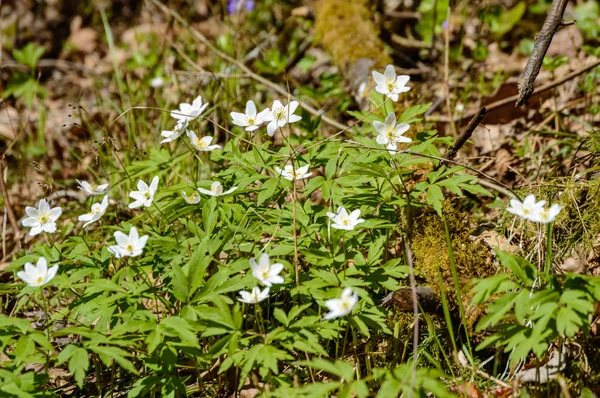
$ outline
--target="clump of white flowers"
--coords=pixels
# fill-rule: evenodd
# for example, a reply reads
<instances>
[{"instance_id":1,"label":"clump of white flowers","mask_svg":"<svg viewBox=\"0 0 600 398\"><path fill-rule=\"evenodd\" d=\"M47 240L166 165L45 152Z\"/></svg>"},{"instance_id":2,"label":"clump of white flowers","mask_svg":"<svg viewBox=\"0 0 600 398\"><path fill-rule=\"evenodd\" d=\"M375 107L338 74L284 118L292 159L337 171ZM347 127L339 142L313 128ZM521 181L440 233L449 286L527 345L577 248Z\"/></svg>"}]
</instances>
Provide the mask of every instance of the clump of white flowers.
<instances>
[{"instance_id":1,"label":"clump of white flowers","mask_svg":"<svg viewBox=\"0 0 600 398\"><path fill-rule=\"evenodd\" d=\"M94 203L91 207L90 213L84 214L79 216L78 219L80 221L85 221L83 228L87 227L90 224L94 222L99 220L105 213L109 204L108 199L108 195L105 195L101 203Z\"/></svg>"},{"instance_id":2,"label":"clump of white flowers","mask_svg":"<svg viewBox=\"0 0 600 398\"><path fill-rule=\"evenodd\" d=\"M266 299L269 294L270 288L268 287L261 291L259 287L254 287L252 291L253 292L241 291L240 290L239 294L242 298L238 298L238 301L250 304L255 304L260 302Z\"/></svg>"},{"instance_id":3,"label":"clump of white flowers","mask_svg":"<svg viewBox=\"0 0 600 398\"><path fill-rule=\"evenodd\" d=\"M270 264L269 254L263 253L259 259L258 262L253 258L250 259L250 264L253 276L266 286L270 287L274 284L280 284L284 282L284 278L278 274L283 270L283 264L279 263Z\"/></svg>"},{"instance_id":4,"label":"clump of white flowers","mask_svg":"<svg viewBox=\"0 0 600 398\"><path fill-rule=\"evenodd\" d=\"M383 75L382 73L375 71L371 72L376 84L376 91L386 96L395 102L398 101L399 95L401 93L408 92L411 88L406 86L410 79L409 75L403 75L397 76L393 65L387 65Z\"/></svg>"},{"instance_id":5,"label":"clump of white flowers","mask_svg":"<svg viewBox=\"0 0 600 398\"><path fill-rule=\"evenodd\" d=\"M181 193L181 194L185 201L189 204L198 204L201 200L200 196L198 192L194 192L190 195L188 196L186 192L182 190Z\"/></svg>"},{"instance_id":6,"label":"clump of white flowers","mask_svg":"<svg viewBox=\"0 0 600 398\"><path fill-rule=\"evenodd\" d=\"M337 213L327 212L327 216L333 221L332 228L336 229L345 230L353 230L360 223L364 222L365 220L360 218L361 211L358 209L353 211L349 214L343 205L338 208Z\"/></svg>"},{"instance_id":7,"label":"clump of white flowers","mask_svg":"<svg viewBox=\"0 0 600 398\"><path fill-rule=\"evenodd\" d=\"M24 265L24 271L17 272L17 276L22 280L28 285L34 287L38 287L43 285L47 283L54 278L58 270L58 263L48 269L47 265L47 261L44 257L40 257L35 265L29 262Z\"/></svg>"},{"instance_id":8,"label":"clump of white flowers","mask_svg":"<svg viewBox=\"0 0 600 398\"><path fill-rule=\"evenodd\" d=\"M303 179L308 178L312 175L312 172L308 172L311 164L307 164L307 165L300 167L294 169L294 165L287 165L282 169L278 167L275 167L275 171L281 175L284 178L291 181L295 180L299 180Z\"/></svg>"},{"instance_id":9,"label":"clump of white flowers","mask_svg":"<svg viewBox=\"0 0 600 398\"><path fill-rule=\"evenodd\" d=\"M129 204L129 208L133 209L141 207L141 206L150 207L153 201L156 192L158 187L159 177L155 176L149 185L140 179L137 184L137 191L133 191L128 195L135 201Z\"/></svg>"},{"instance_id":10,"label":"clump of white flowers","mask_svg":"<svg viewBox=\"0 0 600 398\"><path fill-rule=\"evenodd\" d=\"M202 97L198 96L193 100L192 104L187 103L183 103L179 104L179 110L171 111L171 116L176 119L183 125L187 125L190 121L194 120L200 116L204 111L208 107L209 103L203 103Z\"/></svg>"},{"instance_id":11,"label":"clump of white flowers","mask_svg":"<svg viewBox=\"0 0 600 398\"><path fill-rule=\"evenodd\" d=\"M86 181L84 181L76 180L79 185L79 187L78 188L89 195L100 195L105 194L109 185L110 184L105 184L97 185L94 183L90 183Z\"/></svg>"},{"instance_id":12,"label":"clump of white flowers","mask_svg":"<svg viewBox=\"0 0 600 398\"><path fill-rule=\"evenodd\" d=\"M267 126L267 133L271 138L275 133L277 129L282 127L289 123L294 123L301 120L300 116L294 114L299 104L297 101L292 101L287 105L284 106L279 100L275 100L271 109L267 109L261 113L261 117L265 122L269 122Z\"/></svg>"},{"instance_id":13,"label":"clump of white flowers","mask_svg":"<svg viewBox=\"0 0 600 398\"><path fill-rule=\"evenodd\" d=\"M259 113L257 113L256 106L252 100L249 100L246 104L245 113L231 112L230 115L232 119L233 124L244 128L246 131L251 132L256 130L266 121L266 117L270 114L270 110L266 109Z\"/></svg>"},{"instance_id":14,"label":"clump of white flowers","mask_svg":"<svg viewBox=\"0 0 600 398\"><path fill-rule=\"evenodd\" d=\"M535 195L530 194L522 202L517 199L510 199L510 205L506 210L511 213L516 215L529 221L546 224L554 221L561 211L563 207L558 204L552 204L549 208L545 207L546 200L536 201Z\"/></svg>"},{"instance_id":15,"label":"clump of white flowers","mask_svg":"<svg viewBox=\"0 0 600 398\"><path fill-rule=\"evenodd\" d=\"M211 196L215 197L222 196L229 194L233 192L237 189L237 187L233 187L226 191L223 191L223 187L220 182L216 181L212 182L210 190L209 190L202 188L197 188L197 190L201 193Z\"/></svg>"},{"instance_id":16,"label":"clump of white flowers","mask_svg":"<svg viewBox=\"0 0 600 398\"><path fill-rule=\"evenodd\" d=\"M199 151L210 151L222 148L218 145L210 145L213 139L213 136L206 136L201 138L196 135L193 131L189 130L187 134L190 140L191 145Z\"/></svg>"},{"instance_id":17,"label":"clump of white flowers","mask_svg":"<svg viewBox=\"0 0 600 398\"><path fill-rule=\"evenodd\" d=\"M161 144L171 142L180 137L187 129L189 122L194 120L200 116L208 106L208 103L203 103L201 95L193 100L192 104L184 103L179 104L179 110L171 111L171 116L177 120L176 127L172 130L163 130L160 135L164 138L161 142Z\"/></svg>"},{"instance_id":18,"label":"clump of white flowers","mask_svg":"<svg viewBox=\"0 0 600 398\"><path fill-rule=\"evenodd\" d=\"M42 232L54 233L56 230L56 222L62 213L62 209L59 207L50 208L49 204L46 199L40 199L37 209L29 206L25 209L26 213L29 217L25 218L22 222L23 226L31 227L30 236L35 236Z\"/></svg>"},{"instance_id":19,"label":"clump of white flowers","mask_svg":"<svg viewBox=\"0 0 600 398\"><path fill-rule=\"evenodd\" d=\"M113 234L118 245L109 246L108 249L117 258L128 257L135 257L141 255L148 239L147 235L140 237L136 228L132 227L128 236L121 231L117 231Z\"/></svg>"},{"instance_id":20,"label":"clump of white flowers","mask_svg":"<svg viewBox=\"0 0 600 398\"><path fill-rule=\"evenodd\" d=\"M330 299L325 302L325 306L331 311L325 315L323 319L328 320L345 316L351 313L353 308L359 300L358 293L353 292L351 288L345 288L342 293L340 298Z\"/></svg>"},{"instance_id":21,"label":"clump of white flowers","mask_svg":"<svg viewBox=\"0 0 600 398\"><path fill-rule=\"evenodd\" d=\"M397 143L407 143L412 142L412 139L403 135L408 130L410 126L404 123L400 124L396 124L396 117L394 113L390 113L386 118L384 123L377 121L373 121L373 127L378 133L376 140L378 144L385 145L390 153L395 153L397 148Z\"/></svg>"}]
</instances>

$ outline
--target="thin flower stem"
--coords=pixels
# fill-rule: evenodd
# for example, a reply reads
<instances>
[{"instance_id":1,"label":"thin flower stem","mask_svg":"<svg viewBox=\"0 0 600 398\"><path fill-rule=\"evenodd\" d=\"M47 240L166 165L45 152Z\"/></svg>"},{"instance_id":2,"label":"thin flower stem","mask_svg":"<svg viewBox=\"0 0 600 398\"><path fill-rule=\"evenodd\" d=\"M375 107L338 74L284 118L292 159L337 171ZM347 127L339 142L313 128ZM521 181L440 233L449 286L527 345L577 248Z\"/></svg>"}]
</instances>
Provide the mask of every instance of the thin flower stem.
<instances>
[{"instance_id":1,"label":"thin flower stem","mask_svg":"<svg viewBox=\"0 0 600 398\"><path fill-rule=\"evenodd\" d=\"M50 343L50 317L48 307L48 303L46 298L44 294L43 288L39 290L41 295L42 301L42 306L45 316L45 326L44 330L46 338ZM49 364L50 358L47 352L44 350L45 360L44 367L44 371L47 375L49 368Z\"/></svg>"},{"instance_id":2,"label":"thin flower stem","mask_svg":"<svg viewBox=\"0 0 600 398\"><path fill-rule=\"evenodd\" d=\"M547 275L551 272L552 260L553 251L552 244L553 227L553 223L552 222L547 224L547 241L545 265L545 272Z\"/></svg>"},{"instance_id":3,"label":"thin flower stem","mask_svg":"<svg viewBox=\"0 0 600 398\"><path fill-rule=\"evenodd\" d=\"M162 217L165 221L173 236L178 244L179 246L180 244L180 242L177 235L172 226L169 222L168 219L164 213L154 201L153 201L152 205L153 204L161 215Z\"/></svg>"},{"instance_id":4,"label":"thin flower stem","mask_svg":"<svg viewBox=\"0 0 600 398\"><path fill-rule=\"evenodd\" d=\"M266 339L266 334L264 324L264 320L262 314L262 309L259 304L255 304L255 314L259 330L259 332L263 338L264 339Z\"/></svg>"},{"instance_id":5,"label":"thin flower stem","mask_svg":"<svg viewBox=\"0 0 600 398\"><path fill-rule=\"evenodd\" d=\"M361 376L360 362L358 354L358 347L357 340L356 331L354 327L352 327L353 348L356 365L356 374L357 380L360 380Z\"/></svg>"}]
</instances>

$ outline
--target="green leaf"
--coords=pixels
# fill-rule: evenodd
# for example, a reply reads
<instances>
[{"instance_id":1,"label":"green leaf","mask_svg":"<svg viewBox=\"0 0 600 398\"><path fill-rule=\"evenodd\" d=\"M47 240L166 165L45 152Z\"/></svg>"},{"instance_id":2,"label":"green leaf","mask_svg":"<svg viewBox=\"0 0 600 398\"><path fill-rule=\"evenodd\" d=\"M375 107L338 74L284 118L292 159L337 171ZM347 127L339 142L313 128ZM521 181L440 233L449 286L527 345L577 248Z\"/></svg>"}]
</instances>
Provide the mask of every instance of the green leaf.
<instances>
[{"instance_id":1,"label":"green leaf","mask_svg":"<svg viewBox=\"0 0 600 398\"><path fill-rule=\"evenodd\" d=\"M430 185L427 189L427 203L431 205L437 213L438 215L442 216L442 203L444 199L444 196L440 187L436 185Z\"/></svg>"},{"instance_id":2,"label":"green leaf","mask_svg":"<svg viewBox=\"0 0 600 398\"><path fill-rule=\"evenodd\" d=\"M172 291L175 298L183 303L186 303L189 297L189 290L188 281L182 270L180 266L175 263L171 264L172 273L172 277L171 281L172 287Z\"/></svg>"},{"instance_id":3,"label":"green leaf","mask_svg":"<svg viewBox=\"0 0 600 398\"><path fill-rule=\"evenodd\" d=\"M126 357L131 355L128 352L120 348L113 346L106 346L92 345L87 348L96 353L100 358L105 365L109 367L111 366L111 360L113 360L119 364L123 368L134 374L138 374L138 371L130 360L129 361Z\"/></svg>"},{"instance_id":4,"label":"green leaf","mask_svg":"<svg viewBox=\"0 0 600 398\"><path fill-rule=\"evenodd\" d=\"M409 124L417 122L416 116L423 114L432 107L432 103L428 103L421 105L416 105L409 108L402 113L398 120L398 123L404 123Z\"/></svg>"}]
</instances>

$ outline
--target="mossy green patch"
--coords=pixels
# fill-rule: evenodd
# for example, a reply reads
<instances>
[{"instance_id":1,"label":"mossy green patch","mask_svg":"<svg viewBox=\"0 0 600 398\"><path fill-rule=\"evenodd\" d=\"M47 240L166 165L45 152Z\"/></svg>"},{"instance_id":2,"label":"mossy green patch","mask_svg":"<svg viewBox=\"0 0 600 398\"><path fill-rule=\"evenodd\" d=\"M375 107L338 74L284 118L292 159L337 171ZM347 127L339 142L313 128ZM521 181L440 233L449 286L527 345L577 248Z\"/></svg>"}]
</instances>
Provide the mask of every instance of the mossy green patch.
<instances>
[{"instance_id":1,"label":"mossy green patch","mask_svg":"<svg viewBox=\"0 0 600 398\"><path fill-rule=\"evenodd\" d=\"M383 43L379 35L380 31L373 20L373 15L369 7L370 2L363 0L358 0L349 2L344 0L322 0L316 3L316 15L315 30L317 39L332 56L335 64L345 72L359 59L366 58L374 61L373 67L380 69L391 62L390 57L385 53Z\"/></svg>"},{"instance_id":2,"label":"mossy green patch","mask_svg":"<svg viewBox=\"0 0 600 398\"><path fill-rule=\"evenodd\" d=\"M412 244L415 260L415 266L419 274L436 293L440 294L440 276L451 306L456 305L456 296L445 233L444 221L434 211L430 210L421 214L415 221L417 233L414 238ZM473 279L487 277L495 273L490 251L481 241L473 239L470 233L470 224L468 214L457 209L447 200L444 204L443 213L448 223L459 282L463 298L468 299L464 294L469 291Z\"/></svg>"}]
</instances>

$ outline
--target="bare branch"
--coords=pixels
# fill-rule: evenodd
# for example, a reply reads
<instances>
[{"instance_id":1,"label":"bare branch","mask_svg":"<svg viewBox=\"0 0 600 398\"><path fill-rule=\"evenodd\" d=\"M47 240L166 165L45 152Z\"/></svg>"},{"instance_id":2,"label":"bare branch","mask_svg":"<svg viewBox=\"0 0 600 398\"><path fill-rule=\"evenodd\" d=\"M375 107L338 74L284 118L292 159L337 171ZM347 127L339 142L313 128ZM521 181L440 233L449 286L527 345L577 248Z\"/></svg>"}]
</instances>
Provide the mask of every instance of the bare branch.
<instances>
[{"instance_id":1,"label":"bare branch","mask_svg":"<svg viewBox=\"0 0 600 398\"><path fill-rule=\"evenodd\" d=\"M540 71L542 63L553 37L557 30L562 24L563 20L563 16L568 0L553 0L551 8L542 28L536 37L533 50L523 73L522 78L518 84L519 90L519 95L515 106L519 106L527 103L534 91L534 82Z\"/></svg>"}]
</instances>

